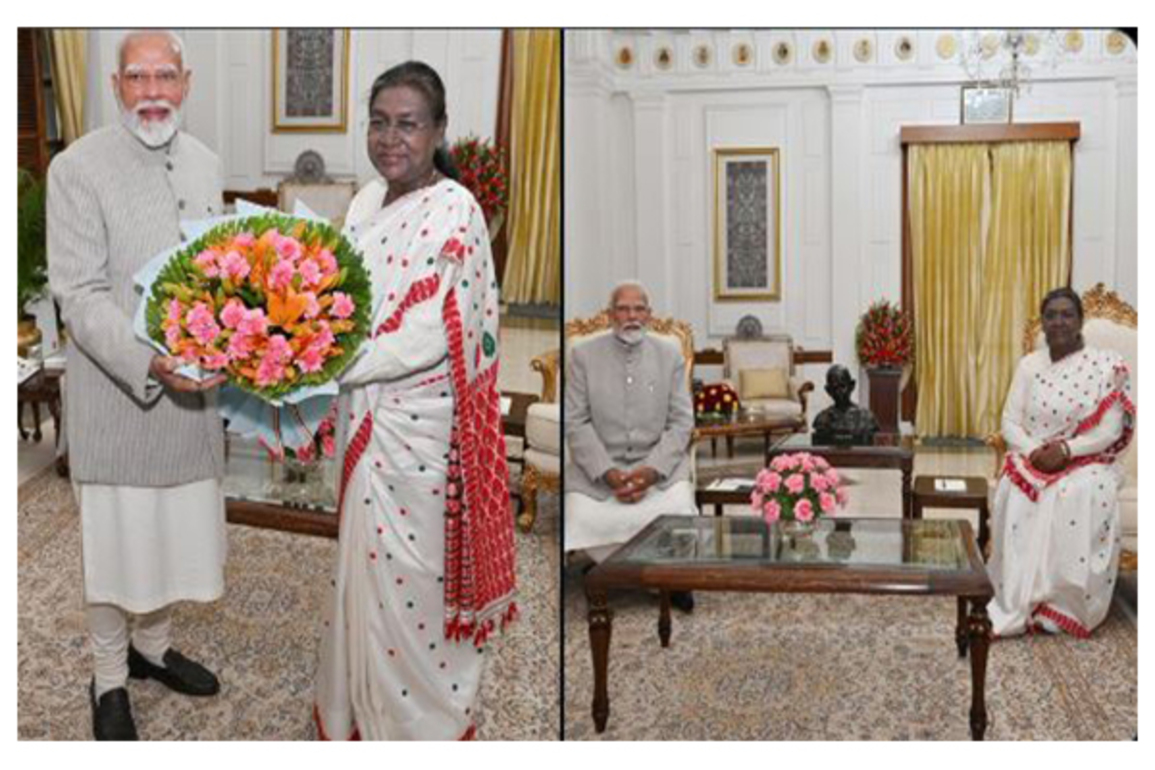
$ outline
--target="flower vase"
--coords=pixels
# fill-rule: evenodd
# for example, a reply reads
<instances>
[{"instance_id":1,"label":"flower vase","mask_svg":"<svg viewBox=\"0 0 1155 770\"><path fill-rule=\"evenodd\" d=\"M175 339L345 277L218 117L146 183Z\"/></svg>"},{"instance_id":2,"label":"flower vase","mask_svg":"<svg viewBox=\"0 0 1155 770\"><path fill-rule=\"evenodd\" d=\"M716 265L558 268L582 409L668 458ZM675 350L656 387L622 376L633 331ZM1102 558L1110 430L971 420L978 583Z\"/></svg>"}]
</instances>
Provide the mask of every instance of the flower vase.
<instances>
[{"instance_id":1,"label":"flower vase","mask_svg":"<svg viewBox=\"0 0 1155 770\"><path fill-rule=\"evenodd\" d=\"M796 519L783 519L780 523L781 530L783 535L794 538L806 537L812 534L814 530L815 524L814 520L804 522Z\"/></svg>"},{"instance_id":2,"label":"flower vase","mask_svg":"<svg viewBox=\"0 0 1155 770\"><path fill-rule=\"evenodd\" d=\"M282 496L285 502L298 505L307 505L315 501L322 476L323 465L318 461L304 462L292 457L285 457L282 466Z\"/></svg>"}]
</instances>

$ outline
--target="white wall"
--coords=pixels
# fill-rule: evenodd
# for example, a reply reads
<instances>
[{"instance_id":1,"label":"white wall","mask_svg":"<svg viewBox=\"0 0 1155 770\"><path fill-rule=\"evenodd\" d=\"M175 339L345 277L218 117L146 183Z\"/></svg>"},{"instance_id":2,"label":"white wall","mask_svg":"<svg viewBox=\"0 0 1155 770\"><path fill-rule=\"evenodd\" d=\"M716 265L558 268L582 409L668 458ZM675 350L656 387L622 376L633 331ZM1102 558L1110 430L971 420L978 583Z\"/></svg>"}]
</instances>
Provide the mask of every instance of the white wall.
<instances>
[{"instance_id":1,"label":"white wall","mask_svg":"<svg viewBox=\"0 0 1155 770\"><path fill-rule=\"evenodd\" d=\"M901 125L958 124L963 70L955 60L941 58L936 47L943 31L607 32L566 32L566 314L570 317L588 316L604 305L608 288L618 279L637 276L651 287L656 313L674 315L693 324L697 348L717 346L743 314L754 313L767 331L786 331L807 348L832 350L838 362L854 362L853 335L859 314L876 298L901 298ZM1083 131L1075 152L1073 285L1080 291L1100 280L1137 305L1137 55L1130 43L1118 55L1107 52L1104 32L1086 30L1081 52L1067 55L1054 70L1034 59L1034 87L1014 104L1015 122L1079 120ZM711 147L724 144L781 147L783 294L781 302L717 303L711 299ZM901 35L911 36L915 53L905 62L898 58L895 45ZM832 61L818 63L812 51L820 38L832 42ZM739 42L750 46L754 60L742 67L731 55ZM771 54L780 41L791 45L791 61L780 65ZM655 53L664 46L674 52L671 67L660 69ZM872 50L866 64L855 59L855 45L865 38ZM702 45L712 53L706 66L698 66L692 54ZM616 58L624 47L633 54L627 67Z\"/></svg>"},{"instance_id":2,"label":"white wall","mask_svg":"<svg viewBox=\"0 0 1155 770\"><path fill-rule=\"evenodd\" d=\"M175 30L184 41L186 66L193 71L192 89L186 105L185 128L219 154L225 163L227 188L241 190L275 186L285 175L291 174L295 158L306 149L318 150L325 159L327 171L332 177L366 180L376 174L364 152L369 89L376 76L391 66L409 59L422 59L438 71L447 89L448 141L471 133L490 138L495 133L501 55L499 30L352 30L350 48L350 107L348 132L341 134L271 133L271 32L267 30ZM88 89L86 119L89 129L117 121L117 109L109 78L116 68L116 48L124 31L96 30L90 32Z\"/></svg>"}]
</instances>

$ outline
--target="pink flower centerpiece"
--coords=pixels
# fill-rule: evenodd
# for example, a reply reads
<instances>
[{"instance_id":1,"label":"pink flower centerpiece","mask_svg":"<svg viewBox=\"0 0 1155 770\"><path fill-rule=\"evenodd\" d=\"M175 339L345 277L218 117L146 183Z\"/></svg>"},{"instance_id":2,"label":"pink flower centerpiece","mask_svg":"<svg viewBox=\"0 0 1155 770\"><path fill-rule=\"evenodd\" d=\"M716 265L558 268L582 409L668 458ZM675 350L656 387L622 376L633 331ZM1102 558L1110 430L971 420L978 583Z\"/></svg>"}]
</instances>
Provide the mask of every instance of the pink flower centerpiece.
<instances>
[{"instance_id":1,"label":"pink flower centerpiece","mask_svg":"<svg viewBox=\"0 0 1155 770\"><path fill-rule=\"evenodd\" d=\"M769 523L790 522L803 528L810 527L819 516L834 514L836 509L845 505L847 499L843 481L836 470L822 457L802 452L797 454L778 455L757 475L751 498L752 509Z\"/></svg>"}]
</instances>

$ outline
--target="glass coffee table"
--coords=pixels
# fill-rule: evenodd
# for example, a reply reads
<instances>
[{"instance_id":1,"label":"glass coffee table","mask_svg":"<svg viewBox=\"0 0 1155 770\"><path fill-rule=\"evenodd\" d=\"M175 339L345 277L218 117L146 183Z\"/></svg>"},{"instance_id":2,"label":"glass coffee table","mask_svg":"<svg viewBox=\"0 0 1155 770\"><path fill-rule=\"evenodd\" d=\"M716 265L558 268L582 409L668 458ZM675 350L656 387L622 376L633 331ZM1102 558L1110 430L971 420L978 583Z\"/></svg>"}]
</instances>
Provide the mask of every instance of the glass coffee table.
<instances>
[{"instance_id":1,"label":"glass coffee table","mask_svg":"<svg viewBox=\"0 0 1155 770\"><path fill-rule=\"evenodd\" d=\"M659 517L585 577L594 677L593 718L597 732L604 732L609 717L608 665L612 617L607 600L608 590L624 588L657 588L660 596L658 631L662 647L670 645L670 591L747 591L773 593L844 593L957 596L956 646L960 656L970 654L972 678L971 736L982 741L987 724L985 701L985 673L991 626L986 607L994 592L967 520L937 520L828 518L819 520L810 531L793 532L781 524L769 525L755 516L715 517L668 515Z\"/></svg>"}]
</instances>

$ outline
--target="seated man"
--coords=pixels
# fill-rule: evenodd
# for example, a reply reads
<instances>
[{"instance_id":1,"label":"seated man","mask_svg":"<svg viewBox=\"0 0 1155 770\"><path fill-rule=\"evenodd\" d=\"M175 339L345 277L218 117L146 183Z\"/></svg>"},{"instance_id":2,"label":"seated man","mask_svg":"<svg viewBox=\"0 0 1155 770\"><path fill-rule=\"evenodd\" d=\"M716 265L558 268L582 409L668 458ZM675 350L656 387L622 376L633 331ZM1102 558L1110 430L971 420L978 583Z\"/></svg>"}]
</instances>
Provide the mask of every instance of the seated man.
<instances>
[{"instance_id":1,"label":"seated man","mask_svg":"<svg viewBox=\"0 0 1155 770\"><path fill-rule=\"evenodd\" d=\"M646 333L650 315L647 292L638 282L624 282L616 287L609 298L613 332L579 343L570 351L565 386L565 433L569 449L564 470L565 498L565 549L582 550L599 563L661 513L697 513L690 475L689 449L693 428L693 414L683 355L676 346ZM693 605L690 595L672 596L675 605L687 610Z\"/></svg>"}]
</instances>

